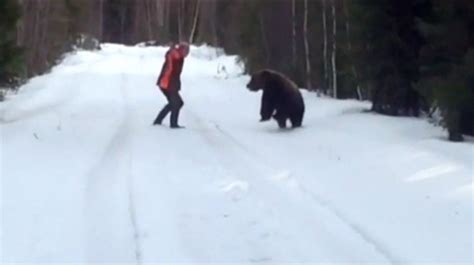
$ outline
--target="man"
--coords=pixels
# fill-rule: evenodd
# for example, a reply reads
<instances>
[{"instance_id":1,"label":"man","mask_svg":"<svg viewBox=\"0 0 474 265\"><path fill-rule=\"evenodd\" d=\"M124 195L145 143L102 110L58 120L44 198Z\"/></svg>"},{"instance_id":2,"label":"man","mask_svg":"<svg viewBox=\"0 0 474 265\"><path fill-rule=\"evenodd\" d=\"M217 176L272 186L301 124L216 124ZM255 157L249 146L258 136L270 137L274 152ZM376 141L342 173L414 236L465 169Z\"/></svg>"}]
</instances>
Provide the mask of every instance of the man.
<instances>
[{"instance_id":1,"label":"man","mask_svg":"<svg viewBox=\"0 0 474 265\"><path fill-rule=\"evenodd\" d=\"M171 112L170 121L170 128L183 128L178 123L179 113L184 103L179 93L181 86L181 82L180 77L185 58L189 53L189 44L185 43L181 43L171 47L166 54L164 63L159 77L157 81L157 84L165 96L168 102L158 114L153 124L154 125L161 125L164 118Z\"/></svg>"}]
</instances>

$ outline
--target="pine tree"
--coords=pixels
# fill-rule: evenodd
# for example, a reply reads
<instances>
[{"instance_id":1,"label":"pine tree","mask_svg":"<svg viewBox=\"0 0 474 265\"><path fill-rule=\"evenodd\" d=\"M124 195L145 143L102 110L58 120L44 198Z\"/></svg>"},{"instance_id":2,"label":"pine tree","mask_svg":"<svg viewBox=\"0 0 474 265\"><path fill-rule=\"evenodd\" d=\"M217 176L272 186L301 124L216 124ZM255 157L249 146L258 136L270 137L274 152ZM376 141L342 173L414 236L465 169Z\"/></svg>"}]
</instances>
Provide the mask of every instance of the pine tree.
<instances>
[{"instance_id":1,"label":"pine tree","mask_svg":"<svg viewBox=\"0 0 474 265\"><path fill-rule=\"evenodd\" d=\"M238 36L240 55L240 57L244 63L246 72L250 73L263 68L268 65L269 59L268 48L265 44L264 33L262 29L263 25L263 20L262 11L263 7L262 2L256 1L242 1L241 5L239 6L241 26Z\"/></svg>"},{"instance_id":2,"label":"pine tree","mask_svg":"<svg viewBox=\"0 0 474 265\"><path fill-rule=\"evenodd\" d=\"M474 134L474 16L474 3L469 0L448 1L440 0L431 0L431 13L424 18L419 26L427 42L422 49L421 58L421 64L422 79L419 84L420 89L430 100L434 104L440 108L442 115L442 123L448 129L450 141L459 141L463 140L462 133Z\"/></svg>"},{"instance_id":3,"label":"pine tree","mask_svg":"<svg viewBox=\"0 0 474 265\"><path fill-rule=\"evenodd\" d=\"M407 115L411 114L417 116L419 112L419 96L413 84L417 82L419 77L418 56L422 41L416 27L416 1L408 0L360 0L351 2L353 32L354 54L357 64L357 71L360 79L369 90L373 104L372 109L377 112L390 115Z\"/></svg>"},{"instance_id":4,"label":"pine tree","mask_svg":"<svg viewBox=\"0 0 474 265\"><path fill-rule=\"evenodd\" d=\"M0 4L0 27L0 87L8 87L12 86L20 75L23 67L22 51L16 44L16 25L20 17L20 7L16 0L2 0Z\"/></svg>"}]
</instances>

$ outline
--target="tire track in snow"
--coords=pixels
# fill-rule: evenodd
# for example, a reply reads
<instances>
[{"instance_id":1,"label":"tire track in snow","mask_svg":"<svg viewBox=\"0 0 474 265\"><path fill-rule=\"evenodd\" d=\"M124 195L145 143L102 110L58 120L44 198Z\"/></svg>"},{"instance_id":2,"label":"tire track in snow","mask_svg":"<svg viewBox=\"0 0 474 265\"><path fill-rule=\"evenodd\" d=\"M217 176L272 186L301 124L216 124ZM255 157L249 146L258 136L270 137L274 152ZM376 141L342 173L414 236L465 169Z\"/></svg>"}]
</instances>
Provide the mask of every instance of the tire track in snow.
<instances>
[{"instance_id":1,"label":"tire track in snow","mask_svg":"<svg viewBox=\"0 0 474 265\"><path fill-rule=\"evenodd\" d=\"M104 259L114 259L122 255L126 255L118 260L127 259L127 253L120 253L120 251L128 252L126 250L131 247L135 264L142 264L142 252L141 241L137 219L134 195L132 170L133 164L133 159L131 145L132 126L131 123L131 107L128 101L128 95L126 91L127 80L124 73L121 77L120 94L122 101L122 119L97 163L90 171L88 175L87 191L86 196L86 218L88 218L88 237L92 237L87 244L93 248L100 246L101 249L93 249L93 253L91 258L93 262L97 262L96 258L104 262L109 262L112 260L101 260ZM125 228L127 225L131 234L122 233L121 228ZM128 216L128 220L115 220L123 217L124 215ZM127 241L127 237L132 240L132 244L119 241ZM109 199L114 196L118 197L116 201ZM125 198L126 206L120 204ZM98 215L104 217L96 221ZM121 227L109 227L110 226L117 225ZM95 221L90 223L92 217ZM97 222L103 222L106 224L100 224ZM96 242L100 240L102 244Z\"/></svg>"},{"instance_id":2,"label":"tire track in snow","mask_svg":"<svg viewBox=\"0 0 474 265\"><path fill-rule=\"evenodd\" d=\"M297 188L320 206L333 214L337 219L348 227L363 240L369 245L371 246L382 256L391 264L398 264L403 263L402 259L395 256L384 243L377 239L373 236L365 229L361 226L352 221L348 216L338 209L328 200L302 186L299 182L296 182ZM240 142L233 136L227 132L222 129L216 124L217 129L220 131L234 143L239 143L235 145L241 149L249 155L253 156L260 161L263 167L270 168L269 163L261 156L253 152L246 148L244 144ZM292 180L296 181L294 178Z\"/></svg>"},{"instance_id":3,"label":"tire track in snow","mask_svg":"<svg viewBox=\"0 0 474 265\"><path fill-rule=\"evenodd\" d=\"M244 177L248 177L249 174L254 175L259 175L260 172L250 172L249 169L253 170L246 161L242 161L239 153L234 151L235 143L229 144L227 139L224 140L220 131L217 125L213 123L208 124L196 114L191 111L187 111L188 116L198 128L196 132L212 150L218 154L219 165L234 181L228 185L220 185L219 189L224 192L241 191L248 192L249 188L254 189L253 185L249 187L248 180ZM241 262L242 264L267 262L274 262L268 249L260 247L254 240L256 238L245 238L249 247L247 260ZM252 221L253 226L257 224L257 221ZM232 201L236 202L236 199L232 197ZM267 202L261 201L259 202L267 204ZM239 167L240 163L244 166Z\"/></svg>"},{"instance_id":4,"label":"tire track in snow","mask_svg":"<svg viewBox=\"0 0 474 265\"><path fill-rule=\"evenodd\" d=\"M380 255L384 257L392 264L398 264L403 263L402 259L398 258L394 255L392 253L386 245L372 235L365 229L362 226L358 225L334 206L332 205L330 201L311 191L296 182L297 188L320 206L333 214L337 219L343 223L368 244L372 246ZM223 129L216 123L214 123L218 131L222 133L222 135L226 137L239 149L247 154L256 158L264 168L271 169L269 163L260 155L252 151L239 141L231 134Z\"/></svg>"},{"instance_id":5,"label":"tire track in snow","mask_svg":"<svg viewBox=\"0 0 474 265\"><path fill-rule=\"evenodd\" d=\"M142 247L139 227L138 226L136 207L133 185L133 172L132 174L133 162L132 146L131 142L130 135L128 135L129 139L128 142L129 150L127 162L128 162L127 179L128 197L128 201L129 207L128 207L134 242L135 248L135 260L138 265L142 264ZM124 122L123 127L125 127L126 131L130 133L132 127L131 123L132 119L131 115L132 113L132 108L128 100L130 97L127 92L125 84L128 84L127 82L122 82L125 83L121 87L122 96L125 102L125 109L126 113ZM122 75L123 79L126 78Z\"/></svg>"},{"instance_id":6,"label":"tire track in snow","mask_svg":"<svg viewBox=\"0 0 474 265\"><path fill-rule=\"evenodd\" d=\"M404 263L401 259L392 254L392 253L385 244L378 240L373 236L365 229L349 219L348 217L339 210L334 207L329 201L310 191L303 187L298 183L297 186L299 190L305 194L314 201L320 206L331 212L336 218L342 222L369 245L371 246L392 265Z\"/></svg>"},{"instance_id":7,"label":"tire track in snow","mask_svg":"<svg viewBox=\"0 0 474 265\"><path fill-rule=\"evenodd\" d=\"M385 259L387 264L398 264L403 263L402 259L398 258L394 255L392 253L385 244L378 240L362 227L358 225L334 206L327 200L303 187L299 182L292 182L296 184L296 188L307 197L314 202L321 208L328 212L337 220L355 234L355 235L369 246L375 250L375 252ZM240 141L230 133L214 122L210 122L215 129L214 131L220 135L222 140L211 139L211 145L219 145L218 142L221 141L220 145L232 146L233 152L241 153L242 155L233 154L233 157L238 158L247 157L249 156L255 159L245 159L244 163L250 167L253 167L260 172L270 172L275 171L267 160ZM194 113L190 113L192 118L203 127L207 125ZM211 130L212 126L207 126L209 131ZM259 161L257 162L252 162L251 166L249 161ZM206 134L204 138L210 138ZM225 144L221 142L225 141ZM296 181L294 178L292 181Z\"/></svg>"}]
</instances>

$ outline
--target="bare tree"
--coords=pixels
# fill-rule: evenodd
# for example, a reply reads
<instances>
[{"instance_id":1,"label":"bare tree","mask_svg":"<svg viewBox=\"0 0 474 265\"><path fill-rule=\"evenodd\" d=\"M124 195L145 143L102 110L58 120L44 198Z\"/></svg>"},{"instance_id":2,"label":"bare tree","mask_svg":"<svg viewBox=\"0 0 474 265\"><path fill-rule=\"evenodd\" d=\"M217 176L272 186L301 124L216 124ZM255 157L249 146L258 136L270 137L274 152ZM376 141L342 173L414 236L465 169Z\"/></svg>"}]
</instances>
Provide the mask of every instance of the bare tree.
<instances>
[{"instance_id":1,"label":"bare tree","mask_svg":"<svg viewBox=\"0 0 474 265\"><path fill-rule=\"evenodd\" d=\"M177 1L179 3L178 6L178 35L180 40L182 40L183 36L183 20L185 9L184 11L185 6L185 2L181 0L174 0Z\"/></svg>"},{"instance_id":2,"label":"bare tree","mask_svg":"<svg viewBox=\"0 0 474 265\"><path fill-rule=\"evenodd\" d=\"M336 65L337 41L337 26L336 9L335 0L331 1L332 8L333 28L333 33L332 60L332 68L333 78L332 82L333 88L333 97L337 99L337 69Z\"/></svg>"},{"instance_id":3,"label":"bare tree","mask_svg":"<svg viewBox=\"0 0 474 265\"><path fill-rule=\"evenodd\" d=\"M343 0L343 7L345 18L345 26L347 42L349 54L353 53L352 52L351 30L350 23L349 12L347 6L347 0ZM352 61L351 70L353 75L356 80L358 79L358 74L355 66L353 62ZM362 95L360 86L358 82L357 83L356 90L358 99L362 101Z\"/></svg>"},{"instance_id":4,"label":"bare tree","mask_svg":"<svg viewBox=\"0 0 474 265\"><path fill-rule=\"evenodd\" d=\"M292 53L293 67L296 67L297 63L297 57L296 36L297 38L296 31L296 0L292 0Z\"/></svg>"},{"instance_id":5,"label":"bare tree","mask_svg":"<svg viewBox=\"0 0 474 265\"><path fill-rule=\"evenodd\" d=\"M326 0L322 0L322 10L323 30L323 54L324 74L324 90L328 89L325 87L329 85L329 75L328 77L329 72L328 53L328 41L327 20L327 7Z\"/></svg>"},{"instance_id":6,"label":"bare tree","mask_svg":"<svg viewBox=\"0 0 474 265\"><path fill-rule=\"evenodd\" d=\"M262 13L259 14L260 33L262 37L263 47L264 45L265 57L265 62L267 66L270 62L270 55L269 44L265 29L264 18Z\"/></svg>"},{"instance_id":7,"label":"bare tree","mask_svg":"<svg viewBox=\"0 0 474 265\"><path fill-rule=\"evenodd\" d=\"M104 39L103 38L103 14L104 10L103 8L104 4L104 0L100 0L98 1L99 3L99 20L98 25L99 23L98 30L98 34L97 38L100 40Z\"/></svg>"},{"instance_id":8,"label":"bare tree","mask_svg":"<svg viewBox=\"0 0 474 265\"><path fill-rule=\"evenodd\" d=\"M212 37L213 45L218 45L217 28L216 23L217 25L216 19L218 10L217 9L217 3L216 1L212 1L212 5L211 8L212 12L210 17L210 21L211 25Z\"/></svg>"},{"instance_id":9,"label":"bare tree","mask_svg":"<svg viewBox=\"0 0 474 265\"><path fill-rule=\"evenodd\" d=\"M193 43L195 39L196 31L199 19L200 4L200 0L197 0L196 3L195 7L195 11L194 15L192 28L189 39L189 43Z\"/></svg>"},{"instance_id":10,"label":"bare tree","mask_svg":"<svg viewBox=\"0 0 474 265\"><path fill-rule=\"evenodd\" d=\"M308 90L312 90L311 77L311 72L310 55L309 51L308 30L308 0L304 0L304 30L304 41L305 51L306 71L306 87Z\"/></svg>"},{"instance_id":11,"label":"bare tree","mask_svg":"<svg viewBox=\"0 0 474 265\"><path fill-rule=\"evenodd\" d=\"M153 39L153 16L151 7L152 1L150 4L150 1L146 0L144 2L147 21L146 25L147 29L147 41ZM136 17L135 19L137 19Z\"/></svg>"},{"instance_id":12,"label":"bare tree","mask_svg":"<svg viewBox=\"0 0 474 265\"><path fill-rule=\"evenodd\" d=\"M161 1L156 1L156 13L158 20L158 25L159 27L163 27L164 26L165 18L164 20L165 14L166 2L163 0Z\"/></svg>"}]
</instances>

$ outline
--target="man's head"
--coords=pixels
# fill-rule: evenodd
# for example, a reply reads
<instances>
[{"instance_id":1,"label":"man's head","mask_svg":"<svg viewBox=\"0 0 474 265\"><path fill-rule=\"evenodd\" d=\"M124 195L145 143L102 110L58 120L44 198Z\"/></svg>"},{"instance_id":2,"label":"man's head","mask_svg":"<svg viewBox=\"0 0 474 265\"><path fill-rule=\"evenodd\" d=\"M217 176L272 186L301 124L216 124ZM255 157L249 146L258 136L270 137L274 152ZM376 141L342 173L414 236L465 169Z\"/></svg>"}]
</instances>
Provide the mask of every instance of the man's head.
<instances>
[{"instance_id":1,"label":"man's head","mask_svg":"<svg viewBox=\"0 0 474 265\"><path fill-rule=\"evenodd\" d=\"M182 42L177 45L177 49L183 57L186 57L189 53L190 48L188 43L186 42Z\"/></svg>"}]
</instances>

